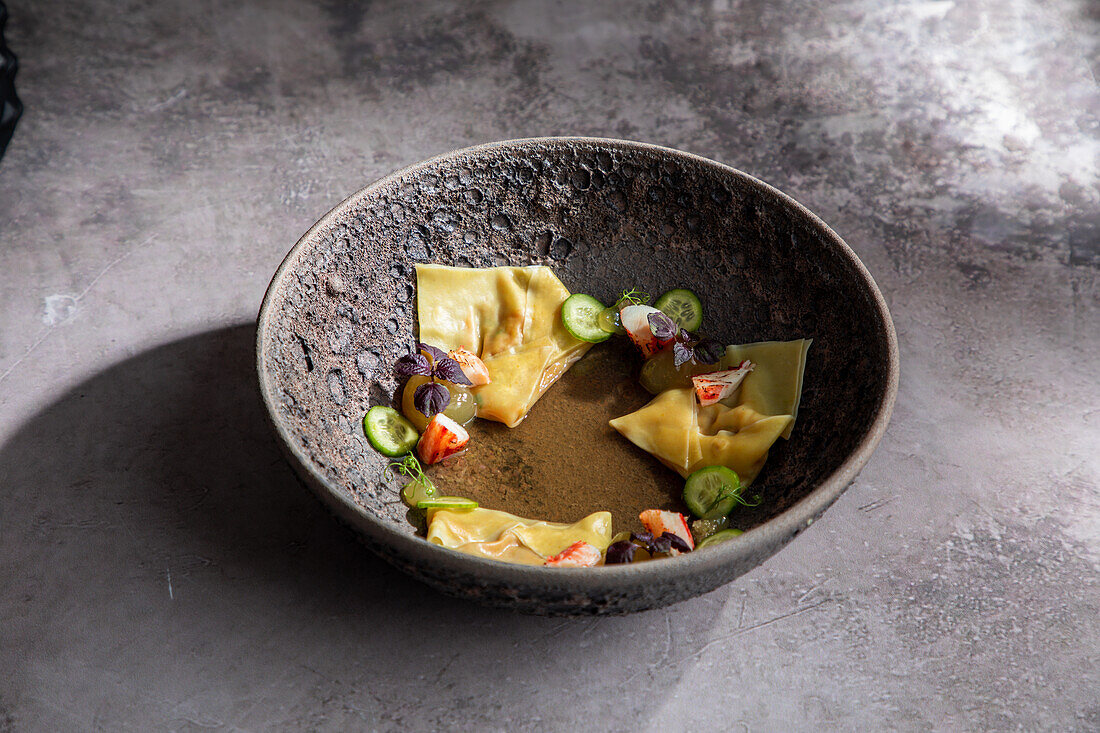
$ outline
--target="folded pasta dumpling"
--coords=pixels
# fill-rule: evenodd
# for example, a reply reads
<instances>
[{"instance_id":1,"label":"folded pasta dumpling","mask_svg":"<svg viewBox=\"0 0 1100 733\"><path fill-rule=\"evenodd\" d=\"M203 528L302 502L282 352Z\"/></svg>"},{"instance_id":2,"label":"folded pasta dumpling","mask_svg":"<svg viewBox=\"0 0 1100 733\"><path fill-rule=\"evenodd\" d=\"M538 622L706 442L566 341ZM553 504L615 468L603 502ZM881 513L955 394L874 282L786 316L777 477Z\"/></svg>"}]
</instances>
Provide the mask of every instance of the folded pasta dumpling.
<instances>
[{"instance_id":1,"label":"folded pasta dumpling","mask_svg":"<svg viewBox=\"0 0 1100 733\"><path fill-rule=\"evenodd\" d=\"M747 359L756 366L744 379L740 392L740 403L751 407L763 415L789 415L793 417L781 436L789 439L796 418L801 395L806 358L812 339L800 339L791 341L773 341L727 346L723 364L734 366Z\"/></svg>"},{"instance_id":2,"label":"folded pasta dumpling","mask_svg":"<svg viewBox=\"0 0 1100 733\"><path fill-rule=\"evenodd\" d=\"M652 454L667 466L685 476L689 474L688 468L695 462L692 453L692 433L697 431L694 392L689 388L673 388L660 393L646 405L632 413L609 421L610 425L638 447Z\"/></svg>"},{"instance_id":3,"label":"folded pasta dumpling","mask_svg":"<svg viewBox=\"0 0 1100 733\"><path fill-rule=\"evenodd\" d=\"M723 465L735 471L746 485L751 482L761 469L771 446L792 420L791 415L765 416L746 406L731 408L719 403L703 407L698 405L691 388L673 388L661 393L638 411L610 421L611 426L634 444L650 453L685 478L695 471L706 466Z\"/></svg>"},{"instance_id":4,"label":"folded pasta dumpling","mask_svg":"<svg viewBox=\"0 0 1100 733\"><path fill-rule=\"evenodd\" d=\"M473 388L479 404L478 416L502 422L510 427L517 425L543 393L593 345L576 339L561 325L560 306L571 293L546 266L479 268L465 268L419 264L416 268L418 285L417 300L420 341L447 350L462 347L478 355L487 367L492 383Z\"/></svg>"},{"instance_id":5,"label":"folded pasta dumpling","mask_svg":"<svg viewBox=\"0 0 1100 733\"><path fill-rule=\"evenodd\" d=\"M770 342L728 347L722 368L749 359L756 367L743 380L734 407L720 402L703 407L699 405L691 387L677 387L666 390L637 411L610 421L611 426L633 443L685 477L705 466L723 465L735 471L746 485L758 476L771 447L779 437L789 437L800 400L802 376L809 339L787 342Z\"/></svg>"},{"instance_id":6,"label":"folded pasta dumpling","mask_svg":"<svg viewBox=\"0 0 1100 733\"><path fill-rule=\"evenodd\" d=\"M609 511L596 512L572 524L555 523L522 518L505 512L481 508L470 510L429 509L427 540L433 543L472 555L521 564L541 565L550 557L579 541L587 542L604 552L610 543L612 535L612 519Z\"/></svg>"},{"instance_id":7,"label":"folded pasta dumpling","mask_svg":"<svg viewBox=\"0 0 1100 733\"><path fill-rule=\"evenodd\" d=\"M698 430L692 434L692 446L689 454L692 462L684 476L706 466L723 465L735 471L745 485L754 480L762 468L772 445L793 422L791 415L765 416L741 405L733 409L717 403L704 407L698 407Z\"/></svg>"}]
</instances>

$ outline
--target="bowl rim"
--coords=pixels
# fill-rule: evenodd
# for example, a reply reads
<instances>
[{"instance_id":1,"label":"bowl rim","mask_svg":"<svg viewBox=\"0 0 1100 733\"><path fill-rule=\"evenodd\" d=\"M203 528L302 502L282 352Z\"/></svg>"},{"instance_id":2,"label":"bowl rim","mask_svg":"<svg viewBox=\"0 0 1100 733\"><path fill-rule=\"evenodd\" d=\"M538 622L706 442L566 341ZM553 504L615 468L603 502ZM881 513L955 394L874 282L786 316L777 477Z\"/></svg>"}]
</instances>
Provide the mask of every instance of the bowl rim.
<instances>
[{"instance_id":1,"label":"bowl rim","mask_svg":"<svg viewBox=\"0 0 1100 733\"><path fill-rule=\"evenodd\" d=\"M258 381L266 415L297 470L307 472L307 484L328 505L377 544L389 546L394 554L417 566L426 561L461 574L487 576L503 584L558 586L559 590L570 592L602 591L625 580L660 582L713 574L762 552L761 562L810 525L845 491L870 458L887 429L898 392L899 356L896 331L885 300L873 277L849 245L817 215L788 195L760 179L724 163L689 152L645 142L589 136L546 136L495 141L452 150L403 167L365 186L335 205L303 234L281 262L269 284L259 310L255 344ZM316 234L326 229L347 209L391 183L447 160L464 158L501 149L536 148L549 145L558 146L583 145L654 153L709 167L714 167L778 198L818 227L833 248L847 261L870 294L884 326L887 343L886 384L874 418L857 445L834 471L821 479L811 491L782 512L730 542L724 542L703 553L687 553L657 562L634 563L588 568L553 568L513 564L471 555L430 543L416 534L406 533L374 517L316 468L278 418L265 353L276 295Z\"/></svg>"}]
</instances>

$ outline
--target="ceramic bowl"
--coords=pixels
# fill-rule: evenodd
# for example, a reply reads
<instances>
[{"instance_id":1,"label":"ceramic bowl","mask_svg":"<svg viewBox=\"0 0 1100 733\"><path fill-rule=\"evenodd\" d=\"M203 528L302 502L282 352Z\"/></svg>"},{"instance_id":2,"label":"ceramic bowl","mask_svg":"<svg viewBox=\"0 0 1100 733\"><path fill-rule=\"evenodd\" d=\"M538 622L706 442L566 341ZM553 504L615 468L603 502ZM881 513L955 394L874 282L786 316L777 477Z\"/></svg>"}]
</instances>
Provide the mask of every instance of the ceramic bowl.
<instances>
[{"instance_id":1,"label":"ceramic bowl","mask_svg":"<svg viewBox=\"0 0 1100 733\"><path fill-rule=\"evenodd\" d=\"M290 251L271 282L259 314L257 361L262 398L279 440L303 481L382 558L445 593L537 614L613 614L660 607L709 591L752 569L810 526L845 490L869 458L887 426L899 381L896 337L885 302L869 273L844 241L811 212L780 191L734 168L691 154L646 144L593 138L542 138L492 143L449 153L408 167L359 190L319 220ZM547 264L571 290L611 299L626 286L655 289L687 285L705 296L710 334L728 343L812 337L798 422L790 440L777 443L754 487L764 498L760 507L737 514L745 535L703 551L664 560L588 569L528 567L481 559L432 545L420 537L392 482L382 476L388 460L372 450L362 434L361 418L370 405L394 403L393 363L415 340L415 262L473 266Z\"/></svg>"}]
</instances>

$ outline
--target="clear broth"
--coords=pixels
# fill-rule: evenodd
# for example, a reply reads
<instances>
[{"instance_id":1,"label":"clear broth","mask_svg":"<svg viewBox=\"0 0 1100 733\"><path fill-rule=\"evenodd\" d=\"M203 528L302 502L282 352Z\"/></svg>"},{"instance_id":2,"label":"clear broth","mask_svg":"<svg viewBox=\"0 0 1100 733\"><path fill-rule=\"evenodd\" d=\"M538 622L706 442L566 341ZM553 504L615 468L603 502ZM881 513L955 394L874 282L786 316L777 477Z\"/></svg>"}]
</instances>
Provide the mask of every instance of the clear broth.
<instances>
[{"instance_id":1,"label":"clear broth","mask_svg":"<svg viewBox=\"0 0 1100 733\"><path fill-rule=\"evenodd\" d=\"M641 361L636 351L623 339L614 338L594 347L547 391L515 429L479 418L468 426L471 438L467 452L430 469L430 476L443 494L463 496L476 500L483 507L506 511L520 516L559 522L573 522L595 511L611 511L614 530L640 529L639 512L652 508L686 511L680 498L683 479L647 453L633 445L607 424L609 420L636 410L653 398L637 383Z\"/></svg>"}]
</instances>

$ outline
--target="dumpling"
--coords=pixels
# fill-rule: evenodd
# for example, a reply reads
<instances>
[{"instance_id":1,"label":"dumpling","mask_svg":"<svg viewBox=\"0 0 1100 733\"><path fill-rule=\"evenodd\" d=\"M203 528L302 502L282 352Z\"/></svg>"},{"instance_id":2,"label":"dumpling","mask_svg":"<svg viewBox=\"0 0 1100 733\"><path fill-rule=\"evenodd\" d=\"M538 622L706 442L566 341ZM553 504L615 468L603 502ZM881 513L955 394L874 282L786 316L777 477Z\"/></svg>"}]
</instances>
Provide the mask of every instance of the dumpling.
<instances>
[{"instance_id":1,"label":"dumpling","mask_svg":"<svg viewBox=\"0 0 1100 733\"><path fill-rule=\"evenodd\" d=\"M694 392L689 388L673 388L660 393L646 405L633 413L608 421L611 426L638 447L652 454L668 467L686 476L691 472L686 470L694 463L691 453L693 433L697 431Z\"/></svg>"},{"instance_id":2,"label":"dumpling","mask_svg":"<svg viewBox=\"0 0 1100 733\"><path fill-rule=\"evenodd\" d=\"M786 342L772 341L727 346L723 364L734 366L747 359L757 367L747 375L741 386L740 403L751 407L763 415L789 415L793 418L782 434L782 438L789 438L792 431L800 402L806 358L812 339L800 339Z\"/></svg>"},{"instance_id":3,"label":"dumpling","mask_svg":"<svg viewBox=\"0 0 1100 733\"><path fill-rule=\"evenodd\" d=\"M611 426L634 444L650 453L685 478L695 471L706 466L723 465L735 471L746 485L760 472L771 446L794 419L789 415L765 416L744 405L732 408L719 403L704 407L698 405L691 388L673 388L661 393L638 411L610 421Z\"/></svg>"},{"instance_id":4,"label":"dumpling","mask_svg":"<svg viewBox=\"0 0 1100 733\"><path fill-rule=\"evenodd\" d=\"M678 387L666 390L637 411L610 421L611 426L636 445L685 477L705 466L723 465L735 470L746 486L760 473L770 448L779 437L790 437L800 399L803 372L809 339L787 342L768 342L728 347L722 367L735 365L748 358L757 367L745 377L734 406L718 403L704 407L699 405L691 387Z\"/></svg>"},{"instance_id":5,"label":"dumpling","mask_svg":"<svg viewBox=\"0 0 1100 733\"><path fill-rule=\"evenodd\" d=\"M479 268L465 268L418 264L416 268L418 286L417 301L420 341L446 350L463 347L477 354L485 362L492 383L473 388L479 404L479 416L513 427L519 423L542 394L593 345L573 338L560 322L560 306L570 293L549 268L544 266Z\"/></svg>"},{"instance_id":6,"label":"dumpling","mask_svg":"<svg viewBox=\"0 0 1100 733\"><path fill-rule=\"evenodd\" d=\"M579 541L587 542L604 552L610 543L612 535L612 517L608 511L596 512L572 524L563 524L522 518L505 512L481 508L470 510L429 510L427 541L475 556L522 564L541 565L550 557Z\"/></svg>"},{"instance_id":7,"label":"dumpling","mask_svg":"<svg viewBox=\"0 0 1100 733\"><path fill-rule=\"evenodd\" d=\"M712 405L697 408L697 430L693 432L689 455L691 462L684 476L706 466L723 465L734 470L746 486L754 480L762 468L772 445L795 422L791 415L765 416L744 405L733 408L717 403Z\"/></svg>"}]
</instances>

